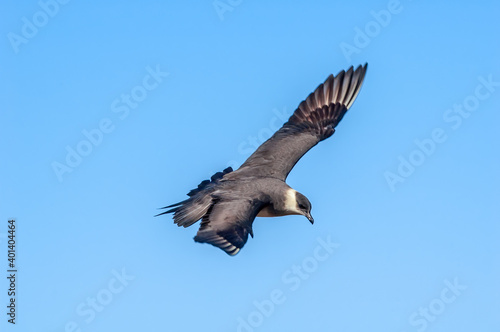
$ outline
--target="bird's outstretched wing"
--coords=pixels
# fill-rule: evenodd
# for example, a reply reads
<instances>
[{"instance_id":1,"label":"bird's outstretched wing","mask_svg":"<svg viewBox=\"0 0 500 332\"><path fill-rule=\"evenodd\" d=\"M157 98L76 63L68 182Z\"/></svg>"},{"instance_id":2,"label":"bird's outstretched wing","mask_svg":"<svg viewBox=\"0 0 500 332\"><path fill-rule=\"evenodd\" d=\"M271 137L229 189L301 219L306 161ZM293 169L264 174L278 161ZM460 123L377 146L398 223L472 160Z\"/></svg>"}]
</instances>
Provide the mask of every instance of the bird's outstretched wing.
<instances>
[{"instance_id":1,"label":"bird's outstretched wing","mask_svg":"<svg viewBox=\"0 0 500 332\"><path fill-rule=\"evenodd\" d=\"M330 75L323 84L319 85L298 107L286 123L269 139L260 146L243 164L233 175L244 176L265 176L277 178L284 181L293 167L304 154L319 142L331 136L334 132L336 127L346 112L351 106L359 92L367 69L367 63L363 66L359 66L355 71L352 66L347 72L342 71L334 77Z\"/></svg>"},{"instance_id":2,"label":"bird's outstretched wing","mask_svg":"<svg viewBox=\"0 0 500 332\"><path fill-rule=\"evenodd\" d=\"M201 243L209 243L224 250L226 253L232 256L237 254L247 241L249 233L253 238L252 224L258 212L261 208L261 204L257 201L253 202L246 198L236 200L223 200L216 202L210 208L207 213L203 216L200 228L194 240Z\"/></svg>"}]
</instances>

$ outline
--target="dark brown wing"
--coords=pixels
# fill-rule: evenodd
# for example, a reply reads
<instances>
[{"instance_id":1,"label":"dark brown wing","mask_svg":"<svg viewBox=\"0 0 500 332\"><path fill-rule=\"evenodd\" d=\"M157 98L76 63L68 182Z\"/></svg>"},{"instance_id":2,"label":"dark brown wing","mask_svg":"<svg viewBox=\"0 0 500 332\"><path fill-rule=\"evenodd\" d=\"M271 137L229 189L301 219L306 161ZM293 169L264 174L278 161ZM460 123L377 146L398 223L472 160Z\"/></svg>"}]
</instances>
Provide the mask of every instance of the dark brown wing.
<instances>
[{"instance_id":1,"label":"dark brown wing","mask_svg":"<svg viewBox=\"0 0 500 332\"><path fill-rule=\"evenodd\" d=\"M228 254L232 256L237 254L247 241L249 233L253 238L252 224L263 203L257 200L252 201L245 197L239 200L219 201L212 205L206 215L203 216L200 228L194 240L201 243L209 243L223 250Z\"/></svg>"},{"instance_id":2,"label":"dark brown wing","mask_svg":"<svg viewBox=\"0 0 500 332\"><path fill-rule=\"evenodd\" d=\"M289 119L272 137L261 145L243 164L233 175L266 176L277 178L284 181L293 167L304 154L319 142L331 136L334 132L336 127L346 112L351 106L359 92L367 69L367 63L363 66L359 66L355 71L352 66L347 72L342 71L334 77L332 75L302 102Z\"/></svg>"}]
</instances>

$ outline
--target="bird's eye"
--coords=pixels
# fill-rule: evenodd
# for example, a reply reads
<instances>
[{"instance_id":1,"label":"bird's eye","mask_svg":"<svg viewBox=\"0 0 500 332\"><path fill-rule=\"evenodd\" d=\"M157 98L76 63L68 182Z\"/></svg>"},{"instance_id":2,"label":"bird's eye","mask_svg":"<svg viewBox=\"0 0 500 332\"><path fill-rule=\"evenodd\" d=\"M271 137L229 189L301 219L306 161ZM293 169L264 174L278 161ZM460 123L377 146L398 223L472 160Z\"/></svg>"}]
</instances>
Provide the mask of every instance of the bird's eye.
<instances>
[{"instance_id":1,"label":"bird's eye","mask_svg":"<svg viewBox=\"0 0 500 332\"><path fill-rule=\"evenodd\" d=\"M299 209L304 210L307 208L302 204L297 205L299 206Z\"/></svg>"}]
</instances>

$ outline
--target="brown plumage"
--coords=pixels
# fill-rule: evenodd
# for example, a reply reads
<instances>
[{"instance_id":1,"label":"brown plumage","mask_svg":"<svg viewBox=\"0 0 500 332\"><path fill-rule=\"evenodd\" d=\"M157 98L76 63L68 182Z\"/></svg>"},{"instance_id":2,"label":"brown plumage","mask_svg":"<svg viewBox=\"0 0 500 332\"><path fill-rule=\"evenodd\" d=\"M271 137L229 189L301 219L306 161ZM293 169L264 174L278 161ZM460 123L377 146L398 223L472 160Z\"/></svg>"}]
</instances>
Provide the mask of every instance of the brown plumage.
<instances>
[{"instance_id":1,"label":"brown plumage","mask_svg":"<svg viewBox=\"0 0 500 332\"><path fill-rule=\"evenodd\" d=\"M269 139L265 142L235 171L229 168L217 173L209 180L203 181L198 187L188 193L189 198L181 202L165 207L170 209L160 214L174 213L174 222L179 226L187 227L202 219L200 227L194 241L209 243L220 248L230 255L236 255L247 241L249 233L253 237L252 224L256 216L281 216L293 214L303 215L313 222L310 212L311 205L308 199L288 186L285 181L290 171L302 156L319 142L333 135L337 126L358 95L366 73L367 64L354 70L352 66L347 72L342 71L335 76L331 75L321 84L299 105L287 122Z\"/></svg>"}]
</instances>

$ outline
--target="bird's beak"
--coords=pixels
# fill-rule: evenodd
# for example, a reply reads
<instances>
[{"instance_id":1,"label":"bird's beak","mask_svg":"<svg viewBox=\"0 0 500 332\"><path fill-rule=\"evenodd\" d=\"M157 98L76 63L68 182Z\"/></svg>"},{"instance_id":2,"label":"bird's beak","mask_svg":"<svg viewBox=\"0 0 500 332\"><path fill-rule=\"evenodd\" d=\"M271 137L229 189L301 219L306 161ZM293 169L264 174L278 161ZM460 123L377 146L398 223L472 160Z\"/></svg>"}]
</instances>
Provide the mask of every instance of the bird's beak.
<instances>
[{"instance_id":1,"label":"bird's beak","mask_svg":"<svg viewBox=\"0 0 500 332\"><path fill-rule=\"evenodd\" d=\"M310 224L314 224L314 219L311 215L310 213L306 213L305 217L312 223Z\"/></svg>"}]
</instances>

